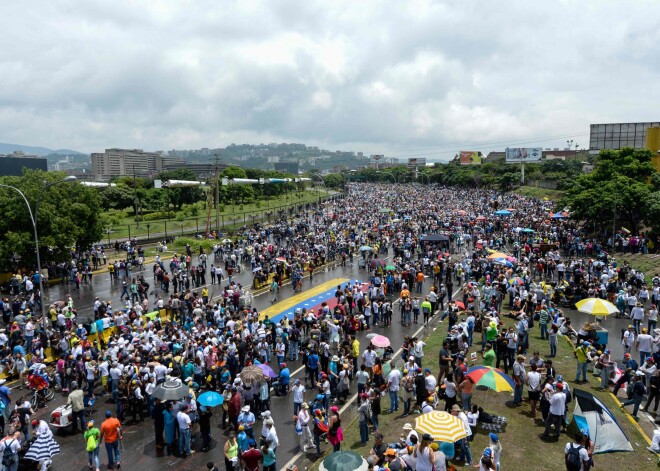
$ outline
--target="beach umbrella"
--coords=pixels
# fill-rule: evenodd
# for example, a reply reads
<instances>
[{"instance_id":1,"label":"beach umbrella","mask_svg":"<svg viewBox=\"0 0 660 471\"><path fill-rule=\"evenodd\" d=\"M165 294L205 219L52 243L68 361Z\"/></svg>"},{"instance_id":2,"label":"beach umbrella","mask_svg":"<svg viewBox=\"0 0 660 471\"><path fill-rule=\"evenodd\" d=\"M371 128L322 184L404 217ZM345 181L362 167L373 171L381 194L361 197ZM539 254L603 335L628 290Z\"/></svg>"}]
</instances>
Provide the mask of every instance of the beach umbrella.
<instances>
[{"instance_id":1,"label":"beach umbrella","mask_svg":"<svg viewBox=\"0 0 660 471\"><path fill-rule=\"evenodd\" d=\"M224 400L223 396L215 391L208 391L198 396L197 401L202 405L208 407L215 407L223 404Z\"/></svg>"},{"instance_id":2,"label":"beach umbrella","mask_svg":"<svg viewBox=\"0 0 660 471\"><path fill-rule=\"evenodd\" d=\"M511 285L520 286L524 285L524 281L522 278L518 277L513 277L507 281Z\"/></svg>"},{"instance_id":3,"label":"beach umbrella","mask_svg":"<svg viewBox=\"0 0 660 471\"><path fill-rule=\"evenodd\" d=\"M512 214L512 212L505 209L503 210L499 210L495 212L495 215L502 216L507 216Z\"/></svg>"},{"instance_id":4,"label":"beach umbrella","mask_svg":"<svg viewBox=\"0 0 660 471\"><path fill-rule=\"evenodd\" d=\"M619 312L618 308L613 304L606 300L598 298L587 298L576 303L578 311L589 314L597 316L605 316Z\"/></svg>"},{"instance_id":5,"label":"beach umbrella","mask_svg":"<svg viewBox=\"0 0 660 471\"><path fill-rule=\"evenodd\" d=\"M380 348L384 348L390 346L390 340L386 337L382 335L376 335L371 339L371 343L376 347Z\"/></svg>"},{"instance_id":6,"label":"beach umbrella","mask_svg":"<svg viewBox=\"0 0 660 471\"><path fill-rule=\"evenodd\" d=\"M469 369L466 374L477 386L483 386L498 392L512 392L515 384L512 378L499 369L485 366L476 366Z\"/></svg>"},{"instance_id":7,"label":"beach umbrella","mask_svg":"<svg viewBox=\"0 0 660 471\"><path fill-rule=\"evenodd\" d=\"M384 267L385 263L383 260L376 258L377 259L373 259L370 263L371 268Z\"/></svg>"},{"instance_id":8,"label":"beach umbrella","mask_svg":"<svg viewBox=\"0 0 660 471\"><path fill-rule=\"evenodd\" d=\"M263 374L267 377L271 378L275 378L278 376L275 372L269 365L265 364L260 364L255 366L262 370Z\"/></svg>"},{"instance_id":9,"label":"beach umbrella","mask_svg":"<svg viewBox=\"0 0 660 471\"><path fill-rule=\"evenodd\" d=\"M390 271L395 271L396 269L397 268L393 265L387 265L386 267L385 265L385 270L389 271L392 270Z\"/></svg>"},{"instance_id":10,"label":"beach umbrella","mask_svg":"<svg viewBox=\"0 0 660 471\"><path fill-rule=\"evenodd\" d=\"M50 436L40 435L31 445L24 458L37 462L49 459L60 453L60 447L56 441Z\"/></svg>"},{"instance_id":11,"label":"beach umbrella","mask_svg":"<svg viewBox=\"0 0 660 471\"><path fill-rule=\"evenodd\" d=\"M363 457L356 453L348 451L339 451L331 454L326 458L324 459L319 468L320 471L364 471L368 470L369 466L367 462Z\"/></svg>"},{"instance_id":12,"label":"beach umbrella","mask_svg":"<svg viewBox=\"0 0 660 471\"><path fill-rule=\"evenodd\" d=\"M502 252L494 252L494 253L489 254L488 259L494 260L492 259L505 259L509 256L508 255Z\"/></svg>"},{"instance_id":13,"label":"beach umbrella","mask_svg":"<svg viewBox=\"0 0 660 471\"><path fill-rule=\"evenodd\" d=\"M248 366L244 368L240 372L240 376L243 382L252 384L257 383L264 379L265 375L264 371L258 367L261 365L251 365L253 366Z\"/></svg>"},{"instance_id":14,"label":"beach umbrella","mask_svg":"<svg viewBox=\"0 0 660 471\"><path fill-rule=\"evenodd\" d=\"M366 245L359 247L359 251L363 252L367 251L371 251L374 249L371 247Z\"/></svg>"},{"instance_id":15,"label":"beach umbrella","mask_svg":"<svg viewBox=\"0 0 660 471\"><path fill-rule=\"evenodd\" d=\"M455 301L455 305L460 309L465 310L465 304L461 301Z\"/></svg>"},{"instance_id":16,"label":"beach umbrella","mask_svg":"<svg viewBox=\"0 0 660 471\"><path fill-rule=\"evenodd\" d=\"M422 414L416 418L414 427L418 432L430 434L434 441L448 442L453 443L468 436L463 421L458 417L454 416L447 412L441 411L433 411L428 413Z\"/></svg>"},{"instance_id":17,"label":"beach umbrella","mask_svg":"<svg viewBox=\"0 0 660 471\"><path fill-rule=\"evenodd\" d=\"M175 401L187 396L189 394L189 390L188 386L184 384L179 381L167 381L160 384L155 387L153 394L154 397L163 401L169 401L167 400Z\"/></svg>"}]
</instances>

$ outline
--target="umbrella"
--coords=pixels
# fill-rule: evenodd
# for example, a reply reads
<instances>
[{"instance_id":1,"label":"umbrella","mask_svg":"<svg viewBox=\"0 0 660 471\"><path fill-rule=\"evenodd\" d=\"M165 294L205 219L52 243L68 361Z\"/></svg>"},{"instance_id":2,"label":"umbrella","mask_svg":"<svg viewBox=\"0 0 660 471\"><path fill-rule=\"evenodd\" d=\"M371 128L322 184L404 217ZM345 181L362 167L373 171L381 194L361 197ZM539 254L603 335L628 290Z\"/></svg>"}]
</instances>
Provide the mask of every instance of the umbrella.
<instances>
[{"instance_id":1,"label":"umbrella","mask_svg":"<svg viewBox=\"0 0 660 471\"><path fill-rule=\"evenodd\" d=\"M512 285L515 285L520 286L524 285L524 281L522 278L518 277L514 277L510 279L509 279L508 283Z\"/></svg>"},{"instance_id":2,"label":"umbrella","mask_svg":"<svg viewBox=\"0 0 660 471\"><path fill-rule=\"evenodd\" d=\"M512 378L504 373L500 369L484 366L476 366L469 369L465 376L472 379L476 386L484 386L497 392L513 391L515 384Z\"/></svg>"},{"instance_id":3,"label":"umbrella","mask_svg":"<svg viewBox=\"0 0 660 471\"><path fill-rule=\"evenodd\" d=\"M576 303L577 311L597 316L606 316L612 314L618 313L619 309L612 303L606 300L598 298L587 298Z\"/></svg>"},{"instance_id":4,"label":"umbrella","mask_svg":"<svg viewBox=\"0 0 660 471\"><path fill-rule=\"evenodd\" d=\"M509 256L508 255L502 252L494 252L494 253L489 254L488 259L494 260L492 259L505 259Z\"/></svg>"},{"instance_id":5,"label":"umbrella","mask_svg":"<svg viewBox=\"0 0 660 471\"><path fill-rule=\"evenodd\" d=\"M513 267L513 265L511 262L504 258L498 258L491 261L494 263L504 265L508 267Z\"/></svg>"},{"instance_id":6,"label":"umbrella","mask_svg":"<svg viewBox=\"0 0 660 471\"><path fill-rule=\"evenodd\" d=\"M521 232L528 233L533 233L536 231L530 228L526 228L521 230L523 231Z\"/></svg>"},{"instance_id":7,"label":"umbrella","mask_svg":"<svg viewBox=\"0 0 660 471\"><path fill-rule=\"evenodd\" d=\"M232 240L228 239L224 239L220 242L223 244L228 244L232 243Z\"/></svg>"},{"instance_id":8,"label":"umbrella","mask_svg":"<svg viewBox=\"0 0 660 471\"><path fill-rule=\"evenodd\" d=\"M387 265L386 267L385 265L385 270L389 271L392 270L390 271L395 271L396 269L397 268L393 265Z\"/></svg>"},{"instance_id":9,"label":"umbrella","mask_svg":"<svg viewBox=\"0 0 660 471\"><path fill-rule=\"evenodd\" d=\"M564 214L559 213L555 213L552 217L554 219L562 219L566 217L566 216L562 215Z\"/></svg>"},{"instance_id":10,"label":"umbrella","mask_svg":"<svg viewBox=\"0 0 660 471\"><path fill-rule=\"evenodd\" d=\"M421 415L415 419L415 429L422 433L427 433L432 436L434 441L439 441L453 443L468 436L463 422L460 418L443 411L433 411Z\"/></svg>"},{"instance_id":11,"label":"umbrella","mask_svg":"<svg viewBox=\"0 0 660 471\"><path fill-rule=\"evenodd\" d=\"M376 335L371 339L371 343L376 347L380 348L384 348L390 346L390 340L386 337L382 335Z\"/></svg>"},{"instance_id":12,"label":"umbrella","mask_svg":"<svg viewBox=\"0 0 660 471\"><path fill-rule=\"evenodd\" d=\"M260 267L256 267L251 271L254 273L261 271L263 269Z\"/></svg>"},{"instance_id":13,"label":"umbrella","mask_svg":"<svg viewBox=\"0 0 660 471\"><path fill-rule=\"evenodd\" d=\"M275 378L278 376L275 372L269 365L265 364L260 364L255 366L262 370L264 376L271 378Z\"/></svg>"},{"instance_id":14,"label":"umbrella","mask_svg":"<svg viewBox=\"0 0 660 471\"><path fill-rule=\"evenodd\" d=\"M202 405L208 407L215 407L223 404L225 398L220 394L214 391L208 391L198 396L197 401Z\"/></svg>"},{"instance_id":15,"label":"umbrella","mask_svg":"<svg viewBox=\"0 0 660 471\"><path fill-rule=\"evenodd\" d=\"M382 267L386 264L380 259L374 259L370 262L370 266L373 268L380 267Z\"/></svg>"},{"instance_id":16,"label":"umbrella","mask_svg":"<svg viewBox=\"0 0 660 471\"><path fill-rule=\"evenodd\" d=\"M366 245L359 247L359 251L363 252L366 251L371 251L374 249L371 247Z\"/></svg>"},{"instance_id":17,"label":"umbrella","mask_svg":"<svg viewBox=\"0 0 660 471\"><path fill-rule=\"evenodd\" d=\"M465 304L461 301L455 301L455 305L460 309L464 310L465 308Z\"/></svg>"},{"instance_id":18,"label":"umbrella","mask_svg":"<svg viewBox=\"0 0 660 471\"><path fill-rule=\"evenodd\" d=\"M253 366L255 365L246 367L240 372L240 376L242 380L246 383L252 383L250 384L256 383L264 379L265 374L263 370L259 366L261 365Z\"/></svg>"},{"instance_id":19,"label":"umbrella","mask_svg":"<svg viewBox=\"0 0 660 471\"><path fill-rule=\"evenodd\" d=\"M189 393L189 389L187 385L185 385L178 381L167 381L156 386L154 390L153 396L158 399L165 401L170 400L175 401L187 396Z\"/></svg>"},{"instance_id":20,"label":"umbrella","mask_svg":"<svg viewBox=\"0 0 660 471\"><path fill-rule=\"evenodd\" d=\"M56 441L50 436L40 435L32 444L24 457L27 459L39 462L40 461L50 459L55 455L60 453L60 447Z\"/></svg>"},{"instance_id":21,"label":"umbrella","mask_svg":"<svg viewBox=\"0 0 660 471\"><path fill-rule=\"evenodd\" d=\"M277 256L276 261L281 262L287 265L289 264L285 258L283 257L278 257Z\"/></svg>"},{"instance_id":22,"label":"umbrella","mask_svg":"<svg viewBox=\"0 0 660 471\"><path fill-rule=\"evenodd\" d=\"M495 212L495 215L502 216L507 216L512 214L512 212L505 209L503 210L499 210Z\"/></svg>"},{"instance_id":23,"label":"umbrella","mask_svg":"<svg viewBox=\"0 0 660 471\"><path fill-rule=\"evenodd\" d=\"M339 451L333 453L323 460L319 468L320 471L366 471L369 467L367 461L361 456L353 452Z\"/></svg>"},{"instance_id":24,"label":"umbrella","mask_svg":"<svg viewBox=\"0 0 660 471\"><path fill-rule=\"evenodd\" d=\"M463 216L467 215L467 212L464 210L461 210L457 211L457 214L461 216Z\"/></svg>"},{"instance_id":25,"label":"umbrella","mask_svg":"<svg viewBox=\"0 0 660 471\"><path fill-rule=\"evenodd\" d=\"M474 220L479 221L484 221L487 219L483 216L479 216Z\"/></svg>"}]
</instances>

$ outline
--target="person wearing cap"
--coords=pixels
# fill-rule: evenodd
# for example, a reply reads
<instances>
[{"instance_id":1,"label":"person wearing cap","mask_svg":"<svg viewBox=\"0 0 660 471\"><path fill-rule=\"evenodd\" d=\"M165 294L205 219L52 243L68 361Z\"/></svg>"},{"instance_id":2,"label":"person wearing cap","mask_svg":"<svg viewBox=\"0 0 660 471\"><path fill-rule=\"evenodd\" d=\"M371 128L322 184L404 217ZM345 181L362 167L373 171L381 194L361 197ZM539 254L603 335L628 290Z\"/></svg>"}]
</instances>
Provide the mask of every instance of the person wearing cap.
<instances>
[{"instance_id":1,"label":"person wearing cap","mask_svg":"<svg viewBox=\"0 0 660 471\"><path fill-rule=\"evenodd\" d=\"M314 443L310 426L311 416L309 410L309 405L305 402L303 402L301 408L298 413L294 418L296 421L296 430L300 440L300 448L301 452L306 452L308 448L314 448Z\"/></svg>"},{"instance_id":2,"label":"person wearing cap","mask_svg":"<svg viewBox=\"0 0 660 471\"><path fill-rule=\"evenodd\" d=\"M276 392L276 396L285 396L288 394L290 381L290 371L285 362L281 362L280 365L280 370Z\"/></svg>"},{"instance_id":3,"label":"person wearing cap","mask_svg":"<svg viewBox=\"0 0 660 471\"><path fill-rule=\"evenodd\" d=\"M414 449L413 455L416 460L416 471L433 471L436 460L435 452L429 446L434 442L434 438L427 433L422 435L420 443Z\"/></svg>"},{"instance_id":4,"label":"person wearing cap","mask_svg":"<svg viewBox=\"0 0 660 471\"><path fill-rule=\"evenodd\" d=\"M274 420L271 418L267 418L264 422L267 432L264 438L264 441L270 441L271 445L270 446L275 452L280 443L274 424Z\"/></svg>"},{"instance_id":5,"label":"person wearing cap","mask_svg":"<svg viewBox=\"0 0 660 471\"><path fill-rule=\"evenodd\" d=\"M645 360L648 357L652 354L654 345L653 338L648 332L647 328L642 328L641 333L637 337L635 344L635 349L639 351L640 359L640 364L642 364Z\"/></svg>"},{"instance_id":6,"label":"person wearing cap","mask_svg":"<svg viewBox=\"0 0 660 471\"><path fill-rule=\"evenodd\" d=\"M524 384L526 383L525 358L523 355L519 354L516 359L516 361L513 366L513 378L515 383L514 392L514 396L513 405L516 406L522 405L523 397Z\"/></svg>"},{"instance_id":7,"label":"person wearing cap","mask_svg":"<svg viewBox=\"0 0 660 471\"><path fill-rule=\"evenodd\" d=\"M451 415L452 415L460 419L463 423L463 427L467 434L467 437L459 440L461 451L460 456L456 459L459 461L465 461L466 465L472 465L472 457L470 447L469 445L470 437L472 437L472 430L469 425L469 422L466 415L458 404L454 404L451 409Z\"/></svg>"},{"instance_id":8,"label":"person wearing cap","mask_svg":"<svg viewBox=\"0 0 660 471\"><path fill-rule=\"evenodd\" d=\"M557 382L555 386L555 390L550 397L550 407L548 417L545 422L545 428L544 432L541 436L542 439L549 439L551 427L554 425L555 429L555 435L558 439L563 423L563 419L566 407L566 396L563 383Z\"/></svg>"},{"instance_id":9,"label":"person wearing cap","mask_svg":"<svg viewBox=\"0 0 660 471\"><path fill-rule=\"evenodd\" d=\"M636 336L634 326L632 325L628 325L627 330L623 334L622 342L624 349L624 353L631 353L633 347L635 343Z\"/></svg>"},{"instance_id":10,"label":"person wearing cap","mask_svg":"<svg viewBox=\"0 0 660 471\"><path fill-rule=\"evenodd\" d=\"M502 446L499 437L496 433L491 432L489 435L489 447L492 452L492 460L495 466L496 471L500 471L500 463L502 450Z\"/></svg>"},{"instance_id":11,"label":"person wearing cap","mask_svg":"<svg viewBox=\"0 0 660 471\"><path fill-rule=\"evenodd\" d=\"M116 465L118 470L121 468L120 455L120 448L119 444L122 439L122 434L121 425L118 419L112 416L112 412L108 409L105 413L106 418L101 425L99 442L104 442L108 458L108 468L111 469Z\"/></svg>"},{"instance_id":12,"label":"person wearing cap","mask_svg":"<svg viewBox=\"0 0 660 471\"><path fill-rule=\"evenodd\" d=\"M587 382L588 353L588 350L591 345L589 341L584 341L574 350L573 354L577 361L577 367L575 377L575 383L579 384ZM580 374L582 374L582 381L580 381Z\"/></svg>"},{"instance_id":13,"label":"person wearing cap","mask_svg":"<svg viewBox=\"0 0 660 471\"><path fill-rule=\"evenodd\" d=\"M242 409L237 419L238 426L243 425L245 432L250 438L254 439L253 427L256 421L255 415L251 411L249 405L245 405Z\"/></svg>"},{"instance_id":14,"label":"person wearing cap","mask_svg":"<svg viewBox=\"0 0 660 471\"><path fill-rule=\"evenodd\" d=\"M401 460L397 456L396 450L392 448L388 448L384 453L384 465L391 471L401 471L402 467Z\"/></svg>"},{"instance_id":15,"label":"person wearing cap","mask_svg":"<svg viewBox=\"0 0 660 471\"><path fill-rule=\"evenodd\" d=\"M647 391L645 384L645 375L643 371L637 370L634 376L632 388L632 394L630 399L620 404L622 409L629 405L634 405L632 416L637 420L639 420L638 413L643 398Z\"/></svg>"},{"instance_id":16,"label":"person wearing cap","mask_svg":"<svg viewBox=\"0 0 660 471\"><path fill-rule=\"evenodd\" d=\"M83 437L86 448L88 459L88 466L91 470L93 468L97 471L99 471L100 466L99 462L100 436L100 430L94 426L94 420L90 420L87 424L87 431L85 432Z\"/></svg>"}]
</instances>

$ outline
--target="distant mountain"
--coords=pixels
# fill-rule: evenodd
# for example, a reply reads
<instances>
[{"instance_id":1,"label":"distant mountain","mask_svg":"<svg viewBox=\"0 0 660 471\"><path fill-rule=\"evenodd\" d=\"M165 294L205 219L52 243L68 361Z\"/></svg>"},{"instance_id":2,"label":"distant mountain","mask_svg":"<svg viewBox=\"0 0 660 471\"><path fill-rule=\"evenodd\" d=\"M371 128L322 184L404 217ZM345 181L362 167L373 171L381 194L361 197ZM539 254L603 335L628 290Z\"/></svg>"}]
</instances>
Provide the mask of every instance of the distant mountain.
<instances>
[{"instance_id":1,"label":"distant mountain","mask_svg":"<svg viewBox=\"0 0 660 471\"><path fill-rule=\"evenodd\" d=\"M48 148L36 146L29 146L16 144L0 143L0 154L7 154L11 153L15 151L21 151L27 154L34 154L40 156L45 156L50 154L71 155L78 155L76 154L86 155L79 152L71 150L65 149L53 150Z\"/></svg>"}]
</instances>

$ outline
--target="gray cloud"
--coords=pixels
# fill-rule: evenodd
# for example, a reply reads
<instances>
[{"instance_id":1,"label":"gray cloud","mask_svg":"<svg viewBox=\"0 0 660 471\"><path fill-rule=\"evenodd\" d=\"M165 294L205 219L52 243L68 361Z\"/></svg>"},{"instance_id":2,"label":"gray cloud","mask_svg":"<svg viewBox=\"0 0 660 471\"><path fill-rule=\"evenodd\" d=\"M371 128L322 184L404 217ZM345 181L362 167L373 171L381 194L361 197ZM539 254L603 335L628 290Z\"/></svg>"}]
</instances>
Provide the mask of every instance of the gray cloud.
<instances>
[{"instance_id":1,"label":"gray cloud","mask_svg":"<svg viewBox=\"0 0 660 471\"><path fill-rule=\"evenodd\" d=\"M110 146L141 147L147 149L194 148L246 142L285 141L398 155L428 151L434 158L443 158L469 144L484 151L551 136L586 133L590 122L658 120L653 104L660 102L657 83L660 34L656 25L660 4L652 2L527 2L522 0L482 2L384 1L266 1L54 1L4 2L0 7L4 23L0 56L0 141L97 151ZM553 142L538 142L544 146L562 146L566 139L560 138ZM576 139L583 147L588 145L588 135Z\"/></svg>"}]
</instances>

